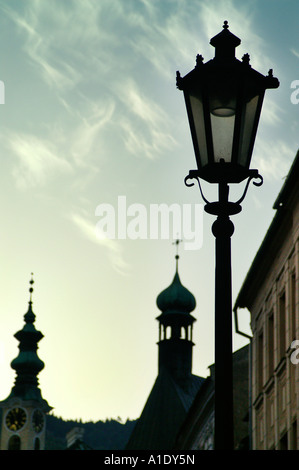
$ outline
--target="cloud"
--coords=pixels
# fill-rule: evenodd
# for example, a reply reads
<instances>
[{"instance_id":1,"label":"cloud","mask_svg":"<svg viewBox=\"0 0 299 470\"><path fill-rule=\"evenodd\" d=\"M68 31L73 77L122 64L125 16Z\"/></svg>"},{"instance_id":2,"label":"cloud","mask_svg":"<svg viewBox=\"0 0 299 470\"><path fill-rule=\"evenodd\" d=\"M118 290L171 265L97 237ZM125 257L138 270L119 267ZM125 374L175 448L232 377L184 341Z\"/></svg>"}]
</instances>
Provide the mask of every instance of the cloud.
<instances>
[{"instance_id":1,"label":"cloud","mask_svg":"<svg viewBox=\"0 0 299 470\"><path fill-rule=\"evenodd\" d=\"M175 144L175 140L171 133L170 126L171 123L169 117L163 109L152 99L143 92L140 91L138 83L131 78L128 78L119 84L115 84L115 91L119 101L124 105L125 112L121 112L118 120L118 124L123 130L125 144L130 153L136 154L150 158L154 158L163 151L171 149ZM122 92L125 88L125 93Z\"/></svg>"},{"instance_id":2,"label":"cloud","mask_svg":"<svg viewBox=\"0 0 299 470\"><path fill-rule=\"evenodd\" d=\"M298 59L299 57L299 52L297 51L293 48L291 49L291 53L297 57Z\"/></svg>"},{"instance_id":3,"label":"cloud","mask_svg":"<svg viewBox=\"0 0 299 470\"><path fill-rule=\"evenodd\" d=\"M95 172L95 168L93 163L95 152L97 153L96 159L97 165L99 161L98 149L96 152L96 148L100 148L101 133L112 121L115 109L115 103L113 99L93 101L83 96L81 101L81 105L78 106L72 128L68 137L70 157L71 157L79 167L88 167Z\"/></svg>"},{"instance_id":4,"label":"cloud","mask_svg":"<svg viewBox=\"0 0 299 470\"><path fill-rule=\"evenodd\" d=\"M286 176L295 153L293 148L284 141L272 139L258 139L255 146L255 156L256 166L262 176L272 180L280 180Z\"/></svg>"},{"instance_id":5,"label":"cloud","mask_svg":"<svg viewBox=\"0 0 299 470\"><path fill-rule=\"evenodd\" d=\"M77 213L71 213L70 219L80 230L86 238L92 242L97 244L108 251L108 255L110 260L113 267L118 273L123 275L127 273L128 267L127 263L124 261L120 245L118 241L107 238L104 234L101 237L97 236L96 230L96 226L88 220L88 218L85 214L84 216Z\"/></svg>"},{"instance_id":6,"label":"cloud","mask_svg":"<svg viewBox=\"0 0 299 470\"><path fill-rule=\"evenodd\" d=\"M18 160L14 162L12 171L15 179L16 185L19 189L25 189L44 185L50 178L56 177L60 174L70 174L72 171L71 165L63 158L58 154L55 145L45 139L39 138L33 135L17 132L7 131L3 133L3 143L12 153Z\"/></svg>"},{"instance_id":7,"label":"cloud","mask_svg":"<svg viewBox=\"0 0 299 470\"><path fill-rule=\"evenodd\" d=\"M267 92L266 90L265 102L265 106L263 106L261 116L263 123L264 123L271 126L271 125L275 125L281 122L281 117L283 116L284 112L282 108L274 101L274 99L269 97Z\"/></svg>"},{"instance_id":8,"label":"cloud","mask_svg":"<svg viewBox=\"0 0 299 470\"><path fill-rule=\"evenodd\" d=\"M155 34L155 29L148 19L150 15L158 15L159 8L151 7L147 1L142 2L142 9L138 11L134 2L129 1L124 3L112 0L99 2L91 0L83 1L55 2L55 8L46 2L34 0L25 5L24 14L6 7L6 12L24 38L23 48L30 59L36 66L45 84L55 92L55 96L68 116L68 121L58 115L58 125L64 125L64 133L70 137L68 153L76 163L84 165L92 159L91 153L103 127L108 124L122 130L126 148L132 154L152 158L162 151L170 149L174 144L174 139L171 135L169 117L154 98L150 98L142 82L142 91L138 78L132 78L136 73L145 51L134 49L134 44L138 44L140 39ZM69 132L66 123L74 130ZM158 47L154 44L157 52Z\"/></svg>"},{"instance_id":9,"label":"cloud","mask_svg":"<svg viewBox=\"0 0 299 470\"><path fill-rule=\"evenodd\" d=\"M24 36L23 48L33 63L37 65L40 70L43 77L47 84L59 88L69 87L79 80L79 74L66 62L61 61L53 56L51 49L51 42L50 38L47 34L47 28L43 28L39 17L41 10L41 2L34 0L28 3L24 13L19 14L16 9L11 9L7 6L1 7L9 17L15 24L18 31ZM54 33L53 42L57 36ZM55 10L53 9L51 16Z\"/></svg>"},{"instance_id":10,"label":"cloud","mask_svg":"<svg viewBox=\"0 0 299 470\"><path fill-rule=\"evenodd\" d=\"M106 10L109 3L104 0L100 2L92 0L79 1L69 0L65 2L60 1L46 2L38 0L32 0L23 4L25 11L19 12L17 8L12 8L6 5L2 5L2 9L15 25L23 40L23 49L37 69L45 82L59 93L74 88L85 80L91 68L104 70L110 70L111 64L110 50L117 45L117 36L114 31L109 29L105 23Z\"/></svg>"}]
</instances>

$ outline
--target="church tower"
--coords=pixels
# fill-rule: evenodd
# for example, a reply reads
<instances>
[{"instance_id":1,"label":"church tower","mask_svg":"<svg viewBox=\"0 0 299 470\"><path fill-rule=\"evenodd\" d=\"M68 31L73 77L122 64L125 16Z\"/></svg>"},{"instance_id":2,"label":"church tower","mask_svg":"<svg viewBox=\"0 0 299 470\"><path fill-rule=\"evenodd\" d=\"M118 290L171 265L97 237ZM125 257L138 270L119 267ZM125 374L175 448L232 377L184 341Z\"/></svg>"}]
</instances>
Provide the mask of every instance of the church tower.
<instances>
[{"instance_id":1,"label":"church tower","mask_svg":"<svg viewBox=\"0 0 299 470\"><path fill-rule=\"evenodd\" d=\"M192 349L194 345L192 341L192 335L193 323L197 320L189 313L196 308L196 302L192 293L182 285L178 271L178 262L179 256L176 254L176 271L172 283L158 295L156 303L162 313L156 318L159 322L159 356L158 360L159 368L159 373L165 368L175 380L179 381L190 377L192 372Z\"/></svg>"},{"instance_id":2,"label":"church tower","mask_svg":"<svg viewBox=\"0 0 299 470\"><path fill-rule=\"evenodd\" d=\"M152 389L141 414L134 428L126 446L126 450L169 450L174 449L176 438L197 393L206 379L192 374L192 352L194 344L192 340L192 329L195 318L190 314L195 308L196 302L192 293L182 285L178 271L178 253L176 259L176 270L172 283L158 295L156 302L161 314L156 318L159 323L158 362L158 374Z\"/></svg>"},{"instance_id":3,"label":"church tower","mask_svg":"<svg viewBox=\"0 0 299 470\"><path fill-rule=\"evenodd\" d=\"M45 421L46 415L51 409L46 400L43 399L38 384L37 374L44 368L44 364L39 358L37 354L38 342L43 338L43 334L34 327L35 317L32 307L33 278L30 281L31 286L29 290L30 296L28 311L24 316L25 325L22 330L18 331L14 336L19 342L19 355L11 362L11 366L16 372L16 377L14 385L9 396L0 403L2 410L1 437L1 450L43 450L45 445Z\"/></svg>"}]
</instances>

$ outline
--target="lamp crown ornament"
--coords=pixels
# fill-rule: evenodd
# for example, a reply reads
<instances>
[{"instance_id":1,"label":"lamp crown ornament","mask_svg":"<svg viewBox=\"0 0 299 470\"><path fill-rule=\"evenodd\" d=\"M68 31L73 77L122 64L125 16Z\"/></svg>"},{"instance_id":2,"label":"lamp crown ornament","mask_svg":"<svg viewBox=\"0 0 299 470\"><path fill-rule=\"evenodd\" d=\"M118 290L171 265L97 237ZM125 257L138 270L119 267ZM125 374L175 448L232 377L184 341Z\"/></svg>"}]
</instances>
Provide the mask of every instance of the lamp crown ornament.
<instances>
[{"instance_id":1,"label":"lamp crown ornament","mask_svg":"<svg viewBox=\"0 0 299 470\"><path fill-rule=\"evenodd\" d=\"M222 31L211 39L210 43L215 49L215 58L217 59L226 60L235 57L235 48L239 46L241 42L239 38L230 32L228 22L226 19L224 22Z\"/></svg>"}]
</instances>

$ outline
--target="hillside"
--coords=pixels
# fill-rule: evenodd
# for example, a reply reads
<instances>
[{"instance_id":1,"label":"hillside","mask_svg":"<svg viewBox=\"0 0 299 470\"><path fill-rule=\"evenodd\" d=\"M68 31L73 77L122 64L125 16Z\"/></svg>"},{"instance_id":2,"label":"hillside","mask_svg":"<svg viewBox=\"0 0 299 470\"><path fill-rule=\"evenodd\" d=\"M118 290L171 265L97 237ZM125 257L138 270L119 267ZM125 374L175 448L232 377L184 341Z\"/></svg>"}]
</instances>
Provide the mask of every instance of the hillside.
<instances>
[{"instance_id":1,"label":"hillside","mask_svg":"<svg viewBox=\"0 0 299 470\"><path fill-rule=\"evenodd\" d=\"M128 420L123 424L118 421L111 419L111 420L83 423L79 421L66 421L53 415L48 415L47 420L46 443L46 450L62 450L66 449L66 434L75 427L79 427L84 429L84 442L94 450L123 450L135 425L136 420Z\"/></svg>"}]
</instances>

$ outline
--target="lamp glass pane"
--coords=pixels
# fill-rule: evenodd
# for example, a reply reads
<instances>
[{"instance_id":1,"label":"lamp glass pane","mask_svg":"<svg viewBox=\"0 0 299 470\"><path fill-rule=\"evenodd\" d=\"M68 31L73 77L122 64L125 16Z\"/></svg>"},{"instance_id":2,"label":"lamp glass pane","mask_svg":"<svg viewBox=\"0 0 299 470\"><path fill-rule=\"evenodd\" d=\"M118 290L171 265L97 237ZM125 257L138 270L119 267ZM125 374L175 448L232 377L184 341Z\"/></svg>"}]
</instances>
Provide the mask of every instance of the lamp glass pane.
<instances>
[{"instance_id":1,"label":"lamp glass pane","mask_svg":"<svg viewBox=\"0 0 299 470\"><path fill-rule=\"evenodd\" d=\"M223 160L226 162L231 162L232 152L232 148L234 131L235 119L235 114L231 114L229 113L221 115L216 115L211 112L210 114L211 122L215 162L220 162L218 161Z\"/></svg>"},{"instance_id":2,"label":"lamp glass pane","mask_svg":"<svg viewBox=\"0 0 299 470\"><path fill-rule=\"evenodd\" d=\"M253 130L258 106L259 96L255 96L246 103L244 114L242 117L242 121L240 137L240 146L238 154L238 163L244 167L248 167L251 154L250 149L255 137L253 134Z\"/></svg>"},{"instance_id":3,"label":"lamp glass pane","mask_svg":"<svg viewBox=\"0 0 299 470\"><path fill-rule=\"evenodd\" d=\"M207 148L205 127L204 118L204 113L202 100L200 94L190 94L190 103L192 112L192 116L195 134L196 144L198 148L200 161L200 166L205 166L208 162L208 153Z\"/></svg>"}]
</instances>

